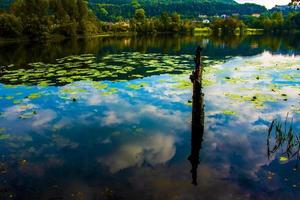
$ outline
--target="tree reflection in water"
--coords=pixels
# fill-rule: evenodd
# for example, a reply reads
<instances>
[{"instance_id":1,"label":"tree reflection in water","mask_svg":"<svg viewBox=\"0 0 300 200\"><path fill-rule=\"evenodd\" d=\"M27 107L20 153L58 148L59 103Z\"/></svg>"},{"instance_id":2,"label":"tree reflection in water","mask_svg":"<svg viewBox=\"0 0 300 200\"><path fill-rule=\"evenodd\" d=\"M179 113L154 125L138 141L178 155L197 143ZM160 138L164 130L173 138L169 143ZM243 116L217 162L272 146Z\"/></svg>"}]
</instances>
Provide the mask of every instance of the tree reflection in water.
<instances>
[{"instance_id":1,"label":"tree reflection in water","mask_svg":"<svg viewBox=\"0 0 300 200\"><path fill-rule=\"evenodd\" d=\"M199 157L200 151L202 144L204 132L204 102L203 104L204 95L202 92L202 73L203 69L201 65L201 51L202 51L201 47L198 47L196 53L195 61L196 67L192 74L190 78L193 83L193 90L192 115L191 148L191 154L188 158L192 166L191 172L192 174L192 183L197 186L197 169L200 162L199 161Z\"/></svg>"}]
</instances>

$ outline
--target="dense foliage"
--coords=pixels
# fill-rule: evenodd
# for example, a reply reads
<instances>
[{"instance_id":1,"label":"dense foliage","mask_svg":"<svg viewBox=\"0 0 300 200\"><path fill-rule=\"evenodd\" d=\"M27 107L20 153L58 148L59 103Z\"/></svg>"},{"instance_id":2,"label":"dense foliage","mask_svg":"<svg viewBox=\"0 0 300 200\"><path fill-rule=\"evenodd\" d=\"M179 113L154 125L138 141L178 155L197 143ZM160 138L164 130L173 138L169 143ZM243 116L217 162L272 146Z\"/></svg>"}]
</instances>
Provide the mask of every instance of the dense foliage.
<instances>
[{"instance_id":1,"label":"dense foliage","mask_svg":"<svg viewBox=\"0 0 300 200\"><path fill-rule=\"evenodd\" d=\"M50 35L57 34L66 36L83 35L88 35L98 33L100 25L98 19L94 16L93 12L88 9L87 2L82 0L16 0L11 6L9 12L0 14L1 31L0 36L5 37L13 37L21 34L29 38L34 40L46 38Z\"/></svg>"},{"instance_id":2,"label":"dense foliage","mask_svg":"<svg viewBox=\"0 0 300 200\"><path fill-rule=\"evenodd\" d=\"M177 13L175 12L171 14L164 12L158 17L146 18L145 11L142 9L137 9L134 16L130 21L130 27L131 31L141 33L151 33L156 32L171 33L186 32L193 31L194 28L191 22L187 20L181 20L181 16Z\"/></svg>"},{"instance_id":3,"label":"dense foliage","mask_svg":"<svg viewBox=\"0 0 300 200\"><path fill-rule=\"evenodd\" d=\"M193 27L191 22L186 20L181 20L180 14L174 13L173 14L163 13L157 17L147 17L145 10L141 8L138 2L133 2L134 16L128 21L121 21L118 23L110 23L100 22L93 13L93 11L88 8L87 2L80 0L18 0L13 3L9 11L4 13L0 14L0 27L1 25L0 37L11 37L24 36L32 40L44 39L54 35L62 35L68 37L80 35L95 35L101 31L110 32L127 32L148 33L163 32L174 33L192 31Z\"/></svg>"},{"instance_id":4,"label":"dense foliage","mask_svg":"<svg viewBox=\"0 0 300 200\"><path fill-rule=\"evenodd\" d=\"M164 0L162 1L154 0L94 0L89 0L90 5L100 19L106 21L115 21L121 18L129 18L133 17L134 11L137 7L142 7L146 12L150 16L159 16L161 13L166 12L171 13L175 12L179 13L182 17L187 18L196 18L200 15L221 15L225 14L230 15L235 13L239 13L241 15L257 13L262 13L267 11L265 7L259 5L253 4L238 4L234 1L230 0L227 1L223 0L214 0L210 1L200 0Z\"/></svg>"},{"instance_id":5,"label":"dense foliage","mask_svg":"<svg viewBox=\"0 0 300 200\"><path fill-rule=\"evenodd\" d=\"M230 18L221 19L219 18L215 20L214 21L210 26L214 34L223 34L230 35L241 34L243 31L245 27L245 24L237 18L229 17Z\"/></svg>"},{"instance_id":6,"label":"dense foliage","mask_svg":"<svg viewBox=\"0 0 300 200\"><path fill-rule=\"evenodd\" d=\"M246 27L263 29L267 32L275 32L300 30L300 13L291 13L284 15L280 12L265 12L265 8L257 5L249 4L238 4L234 1L216 0L209 1L201 0L163 0L159 1L149 0L91 0L87 1L81 0L15 0L7 10L0 12L0 37L8 38L17 37L24 37L34 40L38 40L48 38L54 35L69 37L94 35L103 32L114 32L157 33L177 33L192 32L195 27L205 30L209 33L233 35L243 33ZM199 19L197 15L202 14L212 15L216 14L231 14L235 12L243 14L247 13L250 15L244 15L232 14L236 17L230 17L223 15L222 18L215 16L208 17L210 24L185 18L188 17L194 17ZM3 0L0 5L7 5L13 0ZM261 16L257 15L251 16L255 12L264 12ZM174 10L178 12L164 12ZM210 6L216 6L215 9Z\"/></svg>"},{"instance_id":7,"label":"dense foliage","mask_svg":"<svg viewBox=\"0 0 300 200\"><path fill-rule=\"evenodd\" d=\"M273 12L275 13L266 14L259 17L258 18L249 16L244 16L243 20L248 27L256 28L260 28L265 30L265 32L274 32L291 31L300 30L300 13L298 12L292 12L287 15L284 15L280 12Z\"/></svg>"}]
</instances>

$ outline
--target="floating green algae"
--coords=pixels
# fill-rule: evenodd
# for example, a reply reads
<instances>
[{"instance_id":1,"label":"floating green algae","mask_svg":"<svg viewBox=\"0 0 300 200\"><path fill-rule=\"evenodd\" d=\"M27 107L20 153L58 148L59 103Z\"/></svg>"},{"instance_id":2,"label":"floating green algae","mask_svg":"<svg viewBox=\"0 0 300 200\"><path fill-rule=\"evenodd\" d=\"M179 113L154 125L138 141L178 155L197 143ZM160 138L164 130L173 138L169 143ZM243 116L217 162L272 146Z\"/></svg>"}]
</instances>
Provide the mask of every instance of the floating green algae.
<instances>
[{"instance_id":1,"label":"floating green algae","mask_svg":"<svg viewBox=\"0 0 300 200\"><path fill-rule=\"evenodd\" d=\"M231 110L224 110L221 112L225 115L235 116L236 114L236 112Z\"/></svg>"},{"instance_id":2,"label":"floating green algae","mask_svg":"<svg viewBox=\"0 0 300 200\"><path fill-rule=\"evenodd\" d=\"M13 104L19 104L23 102L23 100L19 99L15 100L14 99Z\"/></svg>"},{"instance_id":3,"label":"floating green algae","mask_svg":"<svg viewBox=\"0 0 300 200\"><path fill-rule=\"evenodd\" d=\"M259 93L252 95L242 95L229 93L225 93L225 96L230 99L239 102L251 102L255 107L259 109L264 107L264 104L267 102L274 102L278 101L271 95L265 94L259 94Z\"/></svg>"},{"instance_id":4,"label":"floating green algae","mask_svg":"<svg viewBox=\"0 0 300 200\"><path fill-rule=\"evenodd\" d=\"M10 135L6 134L1 134L0 132L0 140L4 140L9 139Z\"/></svg>"},{"instance_id":5,"label":"floating green algae","mask_svg":"<svg viewBox=\"0 0 300 200\"><path fill-rule=\"evenodd\" d=\"M293 81L296 79L292 76L287 74L285 74L281 76L281 78L286 80Z\"/></svg>"},{"instance_id":6,"label":"floating green algae","mask_svg":"<svg viewBox=\"0 0 300 200\"><path fill-rule=\"evenodd\" d=\"M98 90L102 90L108 88L108 84L100 82L92 82L93 87Z\"/></svg>"},{"instance_id":7,"label":"floating green algae","mask_svg":"<svg viewBox=\"0 0 300 200\"><path fill-rule=\"evenodd\" d=\"M299 114L300 114L300 108L296 109L293 109L292 112Z\"/></svg>"},{"instance_id":8,"label":"floating green algae","mask_svg":"<svg viewBox=\"0 0 300 200\"><path fill-rule=\"evenodd\" d=\"M29 95L28 96L27 98L32 100L35 99L36 99L41 97L41 94L37 93L33 93Z\"/></svg>"},{"instance_id":9,"label":"floating green algae","mask_svg":"<svg viewBox=\"0 0 300 200\"><path fill-rule=\"evenodd\" d=\"M6 96L5 98L6 100L10 100L14 99L14 96Z\"/></svg>"},{"instance_id":10,"label":"floating green algae","mask_svg":"<svg viewBox=\"0 0 300 200\"><path fill-rule=\"evenodd\" d=\"M279 159L280 162L285 162L289 160L288 158L284 156L280 156Z\"/></svg>"},{"instance_id":11,"label":"floating green algae","mask_svg":"<svg viewBox=\"0 0 300 200\"><path fill-rule=\"evenodd\" d=\"M134 90L138 90L145 87L149 85L150 84L143 82L145 83L131 84L127 85L126 87Z\"/></svg>"},{"instance_id":12,"label":"floating green algae","mask_svg":"<svg viewBox=\"0 0 300 200\"><path fill-rule=\"evenodd\" d=\"M214 85L216 82L212 80L208 79L203 79L202 82L202 86L207 87Z\"/></svg>"},{"instance_id":13,"label":"floating green algae","mask_svg":"<svg viewBox=\"0 0 300 200\"><path fill-rule=\"evenodd\" d=\"M108 89L105 91L100 93L105 96L111 95L118 92L119 90L116 88L110 88Z\"/></svg>"},{"instance_id":14,"label":"floating green algae","mask_svg":"<svg viewBox=\"0 0 300 200\"><path fill-rule=\"evenodd\" d=\"M129 76L132 78L143 78L145 76L138 74L134 74Z\"/></svg>"},{"instance_id":15,"label":"floating green algae","mask_svg":"<svg viewBox=\"0 0 300 200\"><path fill-rule=\"evenodd\" d=\"M4 128L0 128L0 140L4 140L9 138L11 136L7 134L5 134L6 129Z\"/></svg>"},{"instance_id":16,"label":"floating green algae","mask_svg":"<svg viewBox=\"0 0 300 200\"><path fill-rule=\"evenodd\" d=\"M178 83L173 86L173 87L177 89L183 90L190 89L192 88L192 84L190 80L177 80L176 82Z\"/></svg>"},{"instance_id":17,"label":"floating green algae","mask_svg":"<svg viewBox=\"0 0 300 200\"><path fill-rule=\"evenodd\" d=\"M241 78L235 77L228 77L228 76L223 79L226 83L227 82L233 84L239 84L247 82L248 81Z\"/></svg>"},{"instance_id":18,"label":"floating green algae","mask_svg":"<svg viewBox=\"0 0 300 200\"><path fill-rule=\"evenodd\" d=\"M193 66L190 61L192 61L192 57L188 55L174 56L165 54L153 53L145 54L137 52L126 52L128 53L123 53L107 55L100 59L96 59L94 55L89 54L75 55L68 56L64 58L57 59L55 63L49 63L37 62L28 64L29 68L23 69L14 69L8 70L0 77L0 81L8 85L18 85L22 84L27 85L37 85L41 87L46 87L52 85L65 85L76 81L87 80L92 80L96 81L103 80L111 80L137 78L141 78L155 74L168 73L179 73L183 71L191 69Z\"/></svg>"}]
</instances>

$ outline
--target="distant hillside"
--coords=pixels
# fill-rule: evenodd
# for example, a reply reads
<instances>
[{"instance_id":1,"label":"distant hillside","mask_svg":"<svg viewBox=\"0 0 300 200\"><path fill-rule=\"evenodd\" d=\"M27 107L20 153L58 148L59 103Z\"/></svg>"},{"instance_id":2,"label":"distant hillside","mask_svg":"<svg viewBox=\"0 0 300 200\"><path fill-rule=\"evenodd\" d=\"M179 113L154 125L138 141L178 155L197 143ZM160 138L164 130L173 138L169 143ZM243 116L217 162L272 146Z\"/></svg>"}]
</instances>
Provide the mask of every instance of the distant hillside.
<instances>
[{"instance_id":1,"label":"distant hillside","mask_svg":"<svg viewBox=\"0 0 300 200\"><path fill-rule=\"evenodd\" d=\"M238 4L233 0L138 0L139 3L144 4L151 4L156 3L154 4L161 3L167 4L178 3L192 3L190 2L197 3L213 3L211 2L217 3L234 4ZM134 1L130 0L90 0L90 2L97 2L115 4L130 4Z\"/></svg>"},{"instance_id":2,"label":"distant hillside","mask_svg":"<svg viewBox=\"0 0 300 200\"><path fill-rule=\"evenodd\" d=\"M151 16L155 16L159 15L163 12L170 12L168 13L176 12L180 14L185 18L195 18L201 15L221 15L225 14L230 15L236 13L243 15L247 14L260 13L267 11L265 7L259 5L253 4L239 4L232 0L88 0L90 6L94 11L100 20L109 21L113 21L119 18L130 18L133 14L136 7L141 7L146 11L146 15ZM0 8L4 9L8 7L10 3L15 0L0 0Z\"/></svg>"},{"instance_id":3,"label":"distant hillside","mask_svg":"<svg viewBox=\"0 0 300 200\"><path fill-rule=\"evenodd\" d=\"M140 6L145 10L148 16L155 16L159 15L163 12L177 12L184 17L189 18L195 18L201 15L220 15L225 14L230 15L236 13L243 15L247 14L260 13L266 12L268 10L264 7L259 5L253 4L239 4L232 0L139 0L138 2ZM133 4L134 0L89 0L91 6L96 12L98 17L103 20L108 21L112 20L119 16L126 18L131 17L134 12Z\"/></svg>"}]
</instances>

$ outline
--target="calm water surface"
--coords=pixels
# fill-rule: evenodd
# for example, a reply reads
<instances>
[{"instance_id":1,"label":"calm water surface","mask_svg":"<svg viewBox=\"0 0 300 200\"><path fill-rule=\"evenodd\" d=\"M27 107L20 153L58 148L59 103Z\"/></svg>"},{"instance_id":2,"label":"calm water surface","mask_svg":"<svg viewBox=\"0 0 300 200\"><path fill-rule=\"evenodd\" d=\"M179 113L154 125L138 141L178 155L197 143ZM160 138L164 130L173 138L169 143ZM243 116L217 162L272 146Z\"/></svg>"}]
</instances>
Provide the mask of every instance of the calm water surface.
<instances>
[{"instance_id":1,"label":"calm water surface","mask_svg":"<svg viewBox=\"0 0 300 200\"><path fill-rule=\"evenodd\" d=\"M284 145L268 155L268 130L273 119L284 122L288 113L287 123L292 125L295 139L300 131L300 41L297 36L284 37L266 36L255 36L246 38L157 37L147 38L99 38L59 43L35 44L0 44L0 64L4 70L0 77L0 199L193 199L283 199L293 200L300 199L300 173L298 167L297 155L289 160ZM194 66L193 57L196 48L199 44L205 47L203 54L204 76L205 126L198 170L197 186L192 184L191 164L187 159L191 151L192 87L189 77ZM272 150L277 138L271 134L269 146ZM292 151L297 153L296 143Z\"/></svg>"}]
</instances>

